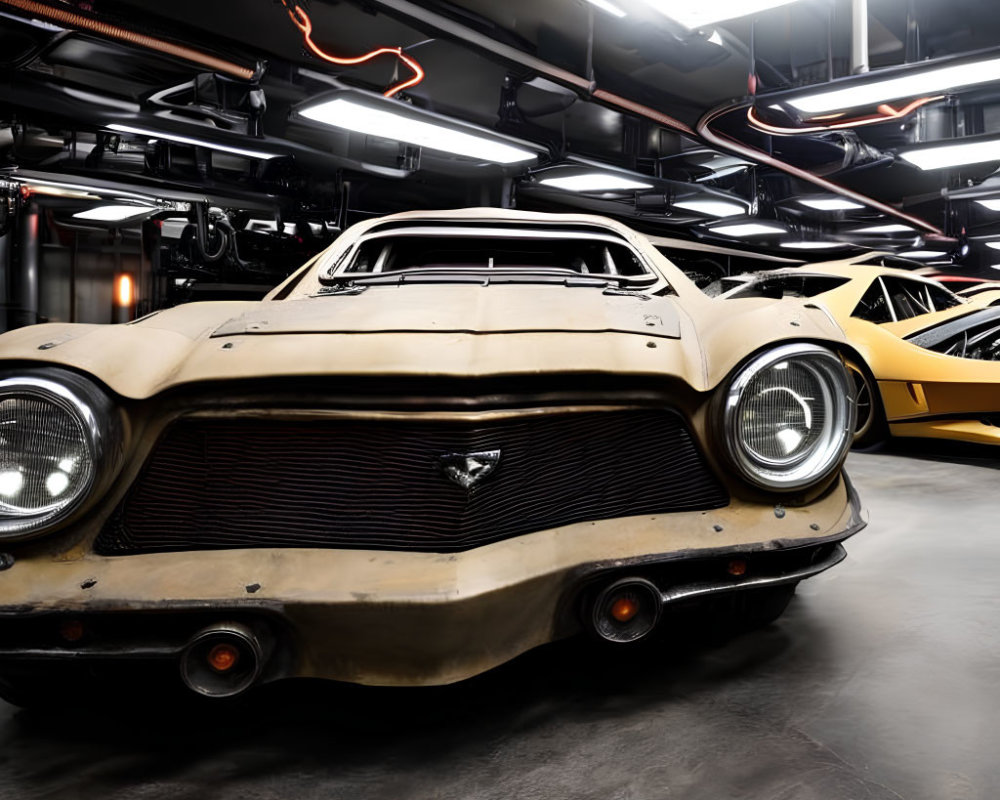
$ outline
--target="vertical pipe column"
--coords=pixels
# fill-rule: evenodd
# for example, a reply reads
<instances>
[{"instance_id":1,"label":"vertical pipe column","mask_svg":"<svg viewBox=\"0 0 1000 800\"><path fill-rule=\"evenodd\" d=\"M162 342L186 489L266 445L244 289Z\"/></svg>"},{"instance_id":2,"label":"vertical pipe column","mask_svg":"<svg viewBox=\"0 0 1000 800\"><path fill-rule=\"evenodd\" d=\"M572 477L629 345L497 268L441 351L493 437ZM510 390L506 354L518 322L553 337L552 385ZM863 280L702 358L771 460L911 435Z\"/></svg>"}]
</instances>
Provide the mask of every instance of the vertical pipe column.
<instances>
[{"instance_id":1,"label":"vertical pipe column","mask_svg":"<svg viewBox=\"0 0 1000 800\"><path fill-rule=\"evenodd\" d=\"M13 229L0 238L0 333L12 329L13 323L9 312L14 303L14 299L12 295L11 272L11 254L14 234Z\"/></svg>"},{"instance_id":2,"label":"vertical pipe column","mask_svg":"<svg viewBox=\"0 0 1000 800\"><path fill-rule=\"evenodd\" d=\"M38 308L39 300L39 214L37 206L31 202L23 208L17 228L17 255L12 276L12 298L15 308L14 318L9 320L10 327L18 327L37 323L39 319Z\"/></svg>"},{"instance_id":3,"label":"vertical pipe column","mask_svg":"<svg viewBox=\"0 0 1000 800\"><path fill-rule=\"evenodd\" d=\"M852 37L851 60L851 74L867 73L869 69L868 24L868 0L852 0Z\"/></svg>"}]
</instances>

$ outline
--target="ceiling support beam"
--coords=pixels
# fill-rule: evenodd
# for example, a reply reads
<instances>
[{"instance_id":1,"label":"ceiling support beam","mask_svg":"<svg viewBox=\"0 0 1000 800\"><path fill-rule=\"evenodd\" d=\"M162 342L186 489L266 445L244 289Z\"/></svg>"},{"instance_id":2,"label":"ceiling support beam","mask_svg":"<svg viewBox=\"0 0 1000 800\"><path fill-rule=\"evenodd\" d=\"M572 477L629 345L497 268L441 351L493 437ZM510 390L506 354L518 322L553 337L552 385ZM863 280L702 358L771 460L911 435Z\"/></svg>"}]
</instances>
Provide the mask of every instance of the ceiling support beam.
<instances>
[{"instance_id":1,"label":"ceiling support beam","mask_svg":"<svg viewBox=\"0 0 1000 800\"><path fill-rule=\"evenodd\" d=\"M852 35L851 58L851 74L857 74L867 73L869 69L869 33L868 0L852 0Z\"/></svg>"}]
</instances>

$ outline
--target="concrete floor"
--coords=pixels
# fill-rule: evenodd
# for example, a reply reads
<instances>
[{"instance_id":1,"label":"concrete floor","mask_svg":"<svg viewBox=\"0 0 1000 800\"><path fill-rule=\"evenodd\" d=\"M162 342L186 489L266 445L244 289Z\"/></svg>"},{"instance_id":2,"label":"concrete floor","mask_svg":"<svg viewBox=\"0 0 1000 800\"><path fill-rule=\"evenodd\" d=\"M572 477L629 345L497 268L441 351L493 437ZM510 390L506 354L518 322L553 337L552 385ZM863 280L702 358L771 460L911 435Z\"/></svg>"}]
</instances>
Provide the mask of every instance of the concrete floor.
<instances>
[{"instance_id":1,"label":"concrete floor","mask_svg":"<svg viewBox=\"0 0 1000 800\"><path fill-rule=\"evenodd\" d=\"M992 800L1000 796L1000 570L996 490L1000 459L968 449L895 446L891 451L851 455L848 467L871 514L871 527L848 543L849 559L831 572L806 582L779 623L721 646L704 646L615 660L574 642L550 646L466 684L434 690L375 690L317 684L263 689L256 708L214 715L165 712L30 714L0 703L0 798L296 798L442 798L551 798L724 800L728 798Z\"/></svg>"}]
</instances>

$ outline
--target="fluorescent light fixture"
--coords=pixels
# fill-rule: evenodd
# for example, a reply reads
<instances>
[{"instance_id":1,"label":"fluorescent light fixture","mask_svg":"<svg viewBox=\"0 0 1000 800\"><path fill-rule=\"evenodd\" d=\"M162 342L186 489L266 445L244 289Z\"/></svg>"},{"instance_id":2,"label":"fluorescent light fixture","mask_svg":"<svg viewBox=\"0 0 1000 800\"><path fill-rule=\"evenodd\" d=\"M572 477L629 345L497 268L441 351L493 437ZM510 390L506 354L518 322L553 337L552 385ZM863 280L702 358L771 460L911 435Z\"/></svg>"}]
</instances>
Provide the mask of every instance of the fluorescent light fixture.
<instances>
[{"instance_id":1,"label":"fluorescent light fixture","mask_svg":"<svg viewBox=\"0 0 1000 800\"><path fill-rule=\"evenodd\" d=\"M1000 270L1000 264L994 264L996 265L991 265L991 267L989 268L996 270Z\"/></svg>"},{"instance_id":2,"label":"fluorescent light fixture","mask_svg":"<svg viewBox=\"0 0 1000 800\"><path fill-rule=\"evenodd\" d=\"M888 225L871 226L852 230L851 233L870 234L887 234L909 232L915 232L910 227L898 224L886 224Z\"/></svg>"},{"instance_id":3,"label":"fluorescent light fixture","mask_svg":"<svg viewBox=\"0 0 1000 800\"><path fill-rule=\"evenodd\" d=\"M814 249L822 249L841 248L847 246L841 242L811 241L797 241L795 242L783 242L779 245L784 248L805 250Z\"/></svg>"},{"instance_id":4,"label":"fluorescent light fixture","mask_svg":"<svg viewBox=\"0 0 1000 800\"><path fill-rule=\"evenodd\" d=\"M747 214L747 207L739 203L712 199L692 199L678 201L672 204L676 207L715 217L723 217Z\"/></svg>"},{"instance_id":5,"label":"fluorescent light fixture","mask_svg":"<svg viewBox=\"0 0 1000 800\"><path fill-rule=\"evenodd\" d=\"M588 2L598 8L619 18L626 16L625 12L613 4L604 0L588 0Z\"/></svg>"},{"instance_id":6,"label":"fluorescent light fixture","mask_svg":"<svg viewBox=\"0 0 1000 800\"><path fill-rule=\"evenodd\" d=\"M177 134L118 124L109 124L107 129L117 132L146 136L194 146L198 146L250 158L263 159L279 158L280 154L217 143L210 141Z\"/></svg>"},{"instance_id":7,"label":"fluorescent light fixture","mask_svg":"<svg viewBox=\"0 0 1000 800\"><path fill-rule=\"evenodd\" d=\"M900 256L908 258L921 259L948 258L947 252L926 250L915 250L898 253Z\"/></svg>"},{"instance_id":8,"label":"fluorescent light fixture","mask_svg":"<svg viewBox=\"0 0 1000 800\"><path fill-rule=\"evenodd\" d=\"M536 159L536 153L501 141L485 132L480 135L460 130L458 123L451 125L418 119L411 113L399 113L342 97L302 109L298 113L305 118L338 128L476 159L506 164ZM472 126L460 126L474 130ZM404 108L403 104L395 103Z\"/></svg>"},{"instance_id":9,"label":"fluorescent light fixture","mask_svg":"<svg viewBox=\"0 0 1000 800\"><path fill-rule=\"evenodd\" d=\"M770 9L790 4L797 0L644 0L648 5L691 30L717 22L746 16Z\"/></svg>"},{"instance_id":10,"label":"fluorescent light fixture","mask_svg":"<svg viewBox=\"0 0 1000 800\"><path fill-rule=\"evenodd\" d=\"M780 226L757 223L739 223L741 224L726 225L710 228L711 233L735 237L768 235L778 233L784 233L785 229Z\"/></svg>"},{"instance_id":11,"label":"fluorescent light fixture","mask_svg":"<svg viewBox=\"0 0 1000 800\"><path fill-rule=\"evenodd\" d=\"M991 248L994 249L1000 250L1000 241L994 241L992 242L988 242L987 241L986 246Z\"/></svg>"},{"instance_id":12,"label":"fluorescent light fixture","mask_svg":"<svg viewBox=\"0 0 1000 800\"><path fill-rule=\"evenodd\" d=\"M278 227L277 221L272 219L249 219L244 229L251 232L278 232ZM311 232L315 235L320 235L323 231L323 225L313 222L307 222L308 226ZM294 231L296 225L292 223L285 223L285 229L290 232Z\"/></svg>"},{"instance_id":13,"label":"fluorescent light fixture","mask_svg":"<svg viewBox=\"0 0 1000 800\"><path fill-rule=\"evenodd\" d=\"M85 210L74 214L74 218L83 220L109 222L122 221L147 215L157 210L155 207L149 206L125 205L106 205Z\"/></svg>"},{"instance_id":14,"label":"fluorescent light fixture","mask_svg":"<svg viewBox=\"0 0 1000 800\"><path fill-rule=\"evenodd\" d=\"M993 139L984 141L950 144L912 150L900 153L901 157L923 170L939 169L956 166L996 161L1000 161L1000 140Z\"/></svg>"},{"instance_id":15,"label":"fluorescent light fixture","mask_svg":"<svg viewBox=\"0 0 1000 800\"><path fill-rule=\"evenodd\" d=\"M1000 211L1000 198L995 199L991 199L979 200L975 201L980 205L986 208L991 211Z\"/></svg>"},{"instance_id":16,"label":"fluorescent light fixture","mask_svg":"<svg viewBox=\"0 0 1000 800\"><path fill-rule=\"evenodd\" d=\"M961 87L996 81L1000 80L1000 58L921 70L903 76L877 81L869 81L853 86L786 99L787 103L808 114L814 114L859 107L868 107L903 98L935 95Z\"/></svg>"},{"instance_id":17,"label":"fluorescent light fixture","mask_svg":"<svg viewBox=\"0 0 1000 800\"><path fill-rule=\"evenodd\" d=\"M823 211L842 211L864 209L863 205L849 200L838 198L816 198L812 199L800 199L798 202L813 209Z\"/></svg>"},{"instance_id":18,"label":"fluorescent light fixture","mask_svg":"<svg viewBox=\"0 0 1000 800\"><path fill-rule=\"evenodd\" d=\"M697 153L685 159L690 163L712 171L711 174L696 178L697 182L713 180L732 174L740 172L754 165L752 163L730 156L714 153Z\"/></svg>"},{"instance_id":19,"label":"fluorescent light fixture","mask_svg":"<svg viewBox=\"0 0 1000 800\"><path fill-rule=\"evenodd\" d=\"M724 46L724 43L718 31L714 30L712 34L707 41L716 45L720 46Z\"/></svg>"},{"instance_id":20,"label":"fluorescent light fixture","mask_svg":"<svg viewBox=\"0 0 1000 800\"><path fill-rule=\"evenodd\" d=\"M540 184L564 190L582 192L592 192L643 189L653 188L651 184L641 182L610 173L588 173L572 176L544 178L539 181Z\"/></svg>"},{"instance_id":21,"label":"fluorescent light fixture","mask_svg":"<svg viewBox=\"0 0 1000 800\"><path fill-rule=\"evenodd\" d=\"M702 182L714 180L733 174L744 171L750 165L745 164L724 167L714 171L710 175L697 178L695 182Z\"/></svg>"}]
</instances>

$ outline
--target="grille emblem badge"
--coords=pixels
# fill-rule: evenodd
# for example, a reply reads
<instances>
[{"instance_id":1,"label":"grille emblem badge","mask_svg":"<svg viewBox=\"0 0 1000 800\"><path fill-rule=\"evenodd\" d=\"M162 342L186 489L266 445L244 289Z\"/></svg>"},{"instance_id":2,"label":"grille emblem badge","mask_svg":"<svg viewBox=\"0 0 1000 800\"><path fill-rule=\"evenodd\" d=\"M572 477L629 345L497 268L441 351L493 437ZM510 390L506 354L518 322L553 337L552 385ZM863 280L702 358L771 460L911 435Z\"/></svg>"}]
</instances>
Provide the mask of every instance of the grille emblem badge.
<instances>
[{"instance_id":1,"label":"grille emblem badge","mask_svg":"<svg viewBox=\"0 0 1000 800\"><path fill-rule=\"evenodd\" d=\"M498 449L487 451L468 453L450 453L438 457L438 463L444 475L451 481L468 490L473 488L494 471L499 463L502 452Z\"/></svg>"}]
</instances>

